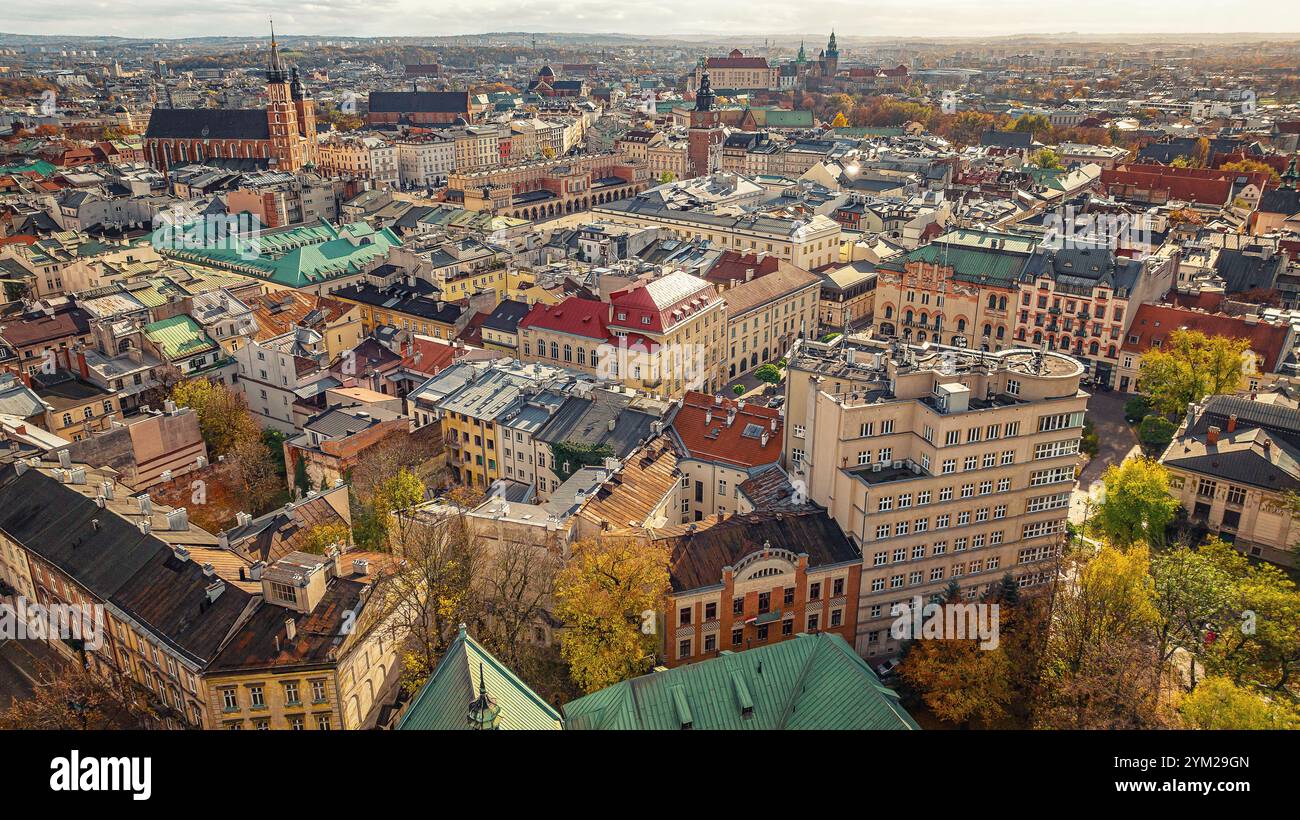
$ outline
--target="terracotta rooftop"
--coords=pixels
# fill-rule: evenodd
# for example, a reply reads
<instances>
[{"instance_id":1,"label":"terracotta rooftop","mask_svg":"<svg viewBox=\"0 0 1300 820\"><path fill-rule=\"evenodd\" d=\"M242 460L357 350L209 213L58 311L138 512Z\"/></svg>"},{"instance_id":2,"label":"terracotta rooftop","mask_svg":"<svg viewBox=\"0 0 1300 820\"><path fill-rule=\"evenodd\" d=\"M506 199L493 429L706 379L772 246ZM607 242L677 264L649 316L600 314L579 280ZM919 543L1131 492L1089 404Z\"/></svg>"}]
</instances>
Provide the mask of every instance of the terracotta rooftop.
<instances>
[{"instance_id":1,"label":"terracotta rooftop","mask_svg":"<svg viewBox=\"0 0 1300 820\"><path fill-rule=\"evenodd\" d=\"M675 417L671 428L686 453L691 457L747 468L776 463L780 458L782 446L782 422L778 410L724 397L716 397L695 391L685 393L682 405Z\"/></svg>"}]
</instances>

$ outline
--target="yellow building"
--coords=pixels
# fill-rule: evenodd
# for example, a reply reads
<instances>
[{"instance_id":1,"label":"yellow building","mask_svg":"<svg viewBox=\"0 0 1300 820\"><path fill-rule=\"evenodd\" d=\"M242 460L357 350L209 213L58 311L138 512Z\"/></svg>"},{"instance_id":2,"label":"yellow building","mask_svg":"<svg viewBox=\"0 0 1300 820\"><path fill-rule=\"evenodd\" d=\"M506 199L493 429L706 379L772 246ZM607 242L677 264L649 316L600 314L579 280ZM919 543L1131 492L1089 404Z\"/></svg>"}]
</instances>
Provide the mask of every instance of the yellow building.
<instances>
[{"instance_id":1,"label":"yellow building","mask_svg":"<svg viewBox=\"0 0 1300 820\"><path fill-rule=\"evenodd\" d=\"M260 585L263 598L234 639L219 653L204 676L210 725L216 728L243 729L333 730L373 728L381 705L392 700L400 673L400 631L392 614L381 615L380 596L371 596L381 571L379 554L337 552L324 556L292 551L264 569L254 565L253 580Z\"/></svg>"}]
</instances>

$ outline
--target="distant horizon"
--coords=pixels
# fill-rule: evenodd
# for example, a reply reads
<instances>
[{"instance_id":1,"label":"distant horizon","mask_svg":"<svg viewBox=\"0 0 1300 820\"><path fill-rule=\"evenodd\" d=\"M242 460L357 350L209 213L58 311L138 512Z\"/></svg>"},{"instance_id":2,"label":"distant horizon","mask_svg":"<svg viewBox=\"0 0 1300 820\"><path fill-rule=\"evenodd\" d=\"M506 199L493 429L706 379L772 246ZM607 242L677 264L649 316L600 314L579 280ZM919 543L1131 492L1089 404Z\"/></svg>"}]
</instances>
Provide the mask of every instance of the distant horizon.
<instances>
[{"instance_id":1,"label":"distant horizon","mask_svg":"<svg viewBox=\"0 0 1300 820\"><path fill-rule=\"evenodd\" d=\"M1156 0L1142 5L1120 0L1099 0L1051 11L1059 27L1054 31L1042 30L1042 4L1028 0L1003 0L992 14L983 0L935 0L921 8L894 0L864 3L859 0L826 0L796 5L770 0L752 0L742 5L720 0L659 0L611 5L598 0L563 0L543 3L532 0L448 0L433 9L413 0L319 0L308 14L247 0L232 0L217 7L192 0L122 0L116 4L48 0L7 10L4 36L111 37L157 41L217 37L266 37L269 16L275 16L279 34L337 39L414 38L520 35L710 38L720 40L809 37L834 30L844 38L954 40L1031 37L1125 38L1146 36L1214 38L1235 37L1286 39L1300 37L1300 4L1289 0L1239 0L1228 7L1216 0ZM166 35L158 34L158 21L166 20Z\"/></svg>"}]
</instances>

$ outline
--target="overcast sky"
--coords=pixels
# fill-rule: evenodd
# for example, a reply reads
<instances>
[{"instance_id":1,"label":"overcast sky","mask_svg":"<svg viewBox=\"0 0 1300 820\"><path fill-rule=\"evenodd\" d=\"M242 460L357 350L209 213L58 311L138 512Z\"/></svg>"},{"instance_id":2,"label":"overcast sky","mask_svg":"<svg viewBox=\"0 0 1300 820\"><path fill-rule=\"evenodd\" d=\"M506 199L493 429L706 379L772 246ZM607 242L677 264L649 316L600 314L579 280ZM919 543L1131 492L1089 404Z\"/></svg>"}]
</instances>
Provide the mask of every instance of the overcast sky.
<instances>
[{"instance_id":1,"label":"overcast sky","mask_svg":"<svg viewBox=\"0 0 1300 820\"><path fill-rule=\"evenodd\" d=\"M613 32L632 34L790 35L834 30L843 35L882 36L982 36L1023 33L1300 32L1300 2L1289 0L1085 0L1048 3L1041 0L886 0L621 0L308 0L295 4L224 0L13 0L0 18L0 31L24 34L102 34L138 37L245 36L265 33L268 13L275 15L278 32L296 35L415 36L470 34L496 31Z\"/></svg>"}]
</instances>

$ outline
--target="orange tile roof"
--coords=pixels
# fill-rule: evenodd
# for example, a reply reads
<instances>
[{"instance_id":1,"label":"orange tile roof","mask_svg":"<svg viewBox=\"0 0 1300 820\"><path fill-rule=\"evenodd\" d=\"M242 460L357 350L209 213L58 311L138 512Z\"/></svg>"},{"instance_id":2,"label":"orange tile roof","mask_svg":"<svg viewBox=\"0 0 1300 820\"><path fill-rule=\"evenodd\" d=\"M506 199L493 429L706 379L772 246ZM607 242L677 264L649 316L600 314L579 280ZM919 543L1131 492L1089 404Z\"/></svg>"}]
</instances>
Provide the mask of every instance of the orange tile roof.
<instances>
[{"instance_id":1,"label":"orange tile roof","mask_svg":"<svg viewBox=\"0 0 1300 820\"><path fill-rule=\"evenodd\" d=\"M682 405L675 417L671 428L687 453L692 457L746 468L776 463L781 455L783 426L778 409L745 402L723 398L720 404L714 396L690 390L684 397ZM732 409L737 414L729 426L727 420ZM764 444L764 432L768 438Z\"/></svg>"},{"instance_id":2,"label":"orange tile roof","mask_svg":"<svg viewBox=\"0 0 1300 820\"><path fill-rule=\"evenodd\" d=\"M1288 352L1285 345L1290 335L1288 326L1263 321L1249 322L1241 317L1210 313L1173 306L1144 304L1139 306L1123 346L1124 351L1142 353L1150 350L1156 340L1164 342L1172 332L1181 329L1200 331L1208 336L1223 336L1248 340L1252 351L1263 358L1263 370L1272 373Z\"/></svg>"}]
</instances>

